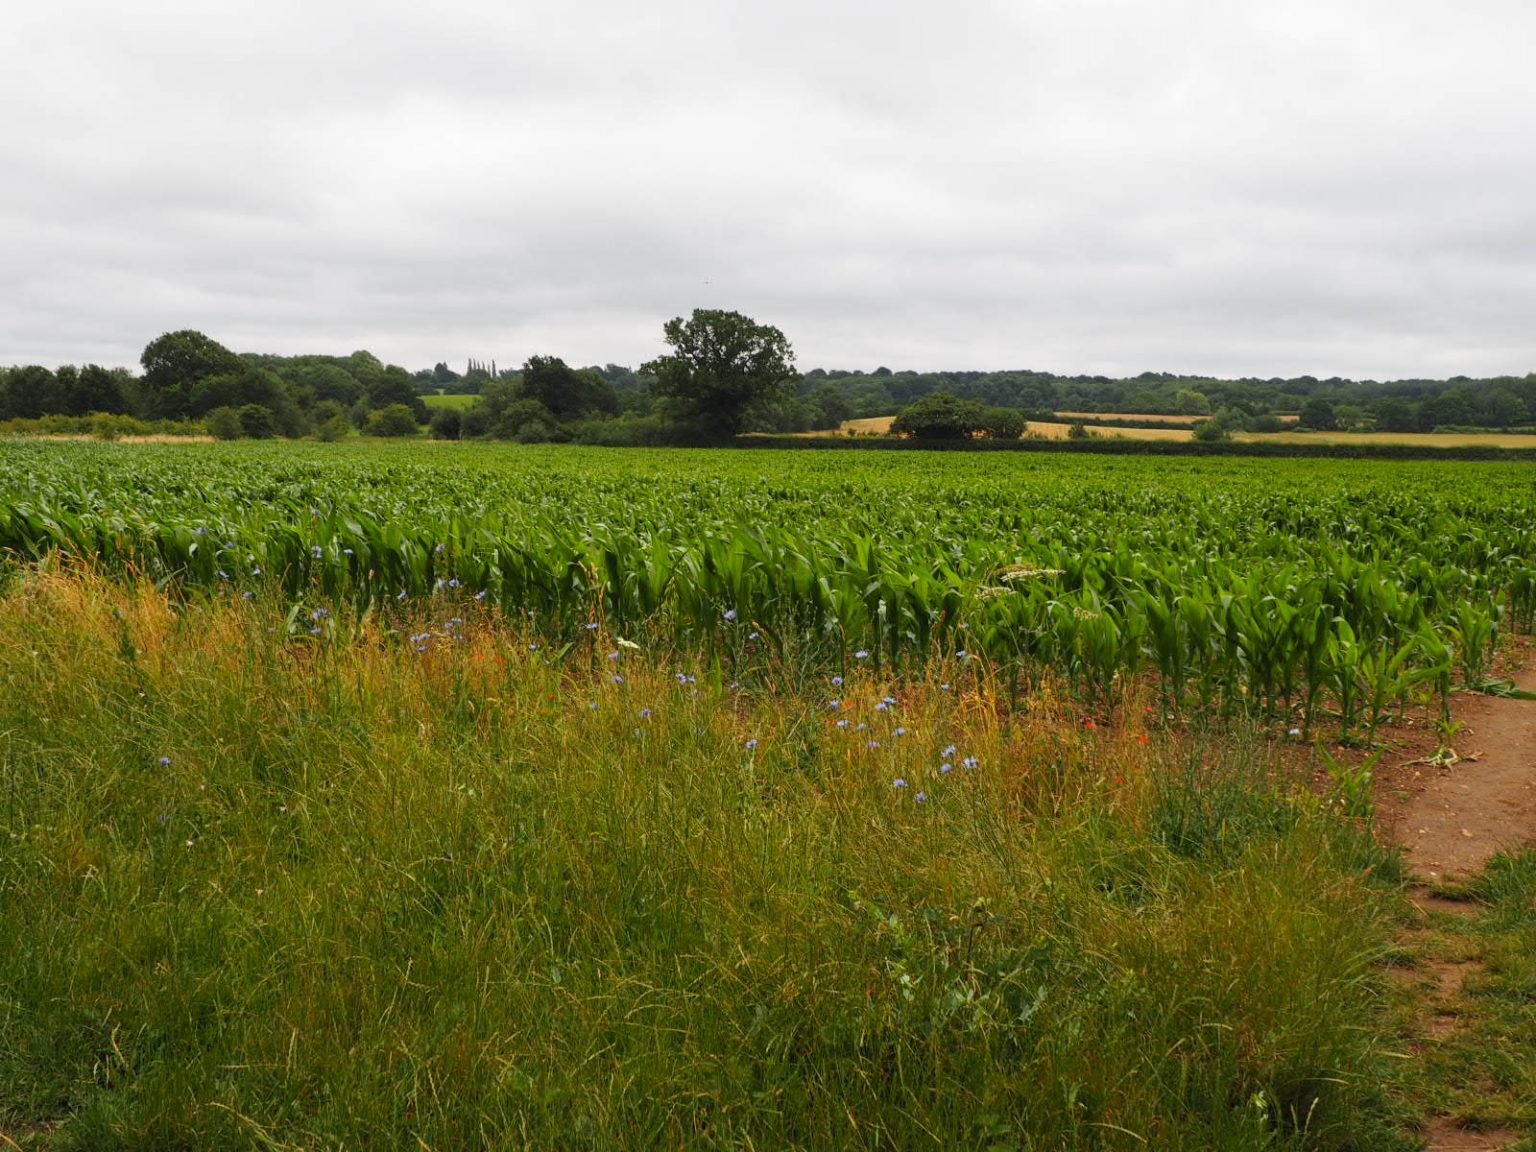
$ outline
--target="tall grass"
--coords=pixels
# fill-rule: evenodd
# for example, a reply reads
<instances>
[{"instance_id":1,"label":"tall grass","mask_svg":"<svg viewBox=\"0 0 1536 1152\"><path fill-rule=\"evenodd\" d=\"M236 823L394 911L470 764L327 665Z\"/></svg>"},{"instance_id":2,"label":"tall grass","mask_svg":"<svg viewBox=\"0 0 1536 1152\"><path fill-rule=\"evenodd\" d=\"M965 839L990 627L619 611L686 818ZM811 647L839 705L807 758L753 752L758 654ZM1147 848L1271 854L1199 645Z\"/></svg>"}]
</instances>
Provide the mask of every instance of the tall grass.
<instances>
[{"instance_id":1,"label":"tall grass","mask_svg":"<svg viewBox=\"0 0 1536 1152\"><path fill-rule=\"evenodd\" d=\"M744 689L698 658L598 643L594 659L553 653L495 613L396 621L318 611L298 620L260 599L174 603L152 588L33 572L0 599L0 1006L0 1126L47 1148L847 1148L1048 1149L1381 1147L1372 965L1392 927L1371 842L1264 763L1262 746L1153 729L1094 726L1043 691L1010 717L982 677L943 669L900 682L852 669L842 684L770 667Z\"/></svg>"}]
</instances>

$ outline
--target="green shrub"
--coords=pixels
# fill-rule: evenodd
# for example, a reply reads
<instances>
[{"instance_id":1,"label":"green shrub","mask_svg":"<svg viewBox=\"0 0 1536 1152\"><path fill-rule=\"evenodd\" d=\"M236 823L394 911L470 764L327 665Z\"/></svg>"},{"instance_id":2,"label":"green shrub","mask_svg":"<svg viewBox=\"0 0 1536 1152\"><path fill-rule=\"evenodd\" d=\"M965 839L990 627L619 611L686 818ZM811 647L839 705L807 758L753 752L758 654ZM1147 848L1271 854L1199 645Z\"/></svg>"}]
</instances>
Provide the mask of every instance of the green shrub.
<instances>
[{"instance_id":1,"label":"green shrub","mask_svg":"<svg viewBox=\"0 0 1536 1152\"><path fill-rule=\"evenodd\" d=\"M234 440L243 438L246 434L239 410L228 405L211 410L204 418L203 422L208 434L219 440Z\"/></svg>"},{"instance_id":2,"label":"green shrub","mask_svg":"<svg viewBox=\"0 0 1536 1152\"><path fill-rule=\"evenodd\" d=\"M394 438L418 435L420 430L415 415L409 406L402 404L391 404L371 413L364 427L365 435Z\"/></svg>"}]
</instances>

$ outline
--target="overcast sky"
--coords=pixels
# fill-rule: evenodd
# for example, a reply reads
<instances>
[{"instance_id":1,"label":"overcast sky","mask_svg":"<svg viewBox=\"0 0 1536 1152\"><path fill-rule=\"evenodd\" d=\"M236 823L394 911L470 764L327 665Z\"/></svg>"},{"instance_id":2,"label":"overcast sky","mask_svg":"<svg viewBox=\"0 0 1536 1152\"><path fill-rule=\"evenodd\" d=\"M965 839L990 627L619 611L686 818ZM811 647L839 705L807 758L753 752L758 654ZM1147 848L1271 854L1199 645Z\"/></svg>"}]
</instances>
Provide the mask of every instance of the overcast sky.
<instances>
[{"instance_id":1,"label":"overcast sky","mask_svg":"<svg viewBox=\"0 0 1536 1152\"><path fill-rule=\"evenodd\" d=\"M799 0L597 2L421 0L50 0L7 6L0 43L0 362L136 364L143 345L163 331L195 327L238 351L346 353L362 347L411 369L473 357L511 366L534 354L632 365L663 352L661 324L696 307L736 309L786 332L802 367L888 367L1386 377L1536 372L1536 5L1529 0Z\"/></svg>"}]
</instances>

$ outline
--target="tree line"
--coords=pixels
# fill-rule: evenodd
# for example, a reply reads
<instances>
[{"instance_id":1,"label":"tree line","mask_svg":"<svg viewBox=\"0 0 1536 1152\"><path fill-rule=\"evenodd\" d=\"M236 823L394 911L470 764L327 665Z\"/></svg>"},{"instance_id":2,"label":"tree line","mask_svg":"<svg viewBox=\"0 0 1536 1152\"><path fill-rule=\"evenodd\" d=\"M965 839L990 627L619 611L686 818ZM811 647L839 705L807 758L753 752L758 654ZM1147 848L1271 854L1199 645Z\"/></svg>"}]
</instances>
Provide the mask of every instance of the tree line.
<instances>
[{"instance_id":1,"label":"tree line","mask_svg":"<svg viewBox=\"0 0 1536 1152\"><path fill-rule=\"evenodd\" d=\"M1314 429L1430 431L1440 428L1536 429L1536 375L1379 382L1316 377L1223 379L1153 371L1134 377L1068 376L1028 370L985 372L795 370L792 346L778 329L732 311L698 310L663 325L669 353L634 369L617 364L574 368L556 355L532 355L515 369L471 358L461 374L444 363L412 372L361 350L346 356L238 354L199 331L164 333L144 347L139 372L94 365L0 367L0 421L102 416L204 429L221 438L286 436L337 439L357 431L382 436L417 435L425 428L439 438L632 444L717 443L746 431L791 432L831 429L854 417L900 415L896 431L922 436L1017 436L1023 420L1066 413L1200 416L1199 434L1212 440L1236 430L1277 430L1284 415ZM424 397L438 392L466 398L467 405L429 408Z\"/></svg>"}]
</instances>

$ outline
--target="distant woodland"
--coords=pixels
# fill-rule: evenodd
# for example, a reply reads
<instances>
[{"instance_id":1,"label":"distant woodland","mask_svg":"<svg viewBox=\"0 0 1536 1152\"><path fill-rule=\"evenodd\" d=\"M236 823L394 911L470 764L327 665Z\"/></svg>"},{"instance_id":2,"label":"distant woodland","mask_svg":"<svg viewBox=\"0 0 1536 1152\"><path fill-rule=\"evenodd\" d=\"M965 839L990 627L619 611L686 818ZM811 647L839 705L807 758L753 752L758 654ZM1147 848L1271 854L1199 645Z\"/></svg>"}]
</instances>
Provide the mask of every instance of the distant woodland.
<instances>
[{"instance_id":1,"label":"distant woodland","mask_svg":"<svg viewBox=\"0 0 1536 1152\"><path fill-rule=\"evenodd\" d=\"M671 354L635 368L613 364L575 368L556 356L532 356L514 368L469 358L459 370L445 362L411 371L370 354L285 356L234 352L198 331L167 332L146 345L138 370L90 365L0 367L0 422L11 431L82 431L100 435L200 431L227 438L435 435L440 438L629 444L716 443L742 432L796 432L835 428L852 418L902 414L908 429L921 428L921 414L967 412L971 429L994 435L1058 413L1103 414L1110 423L1123 416L1197 416L1208 431L1273 431L1292 421L1305 428L1395 432L1463 430L1536 431L1536 375L1380 381L1314 377L1225 379L1150 371L1133 377L1069 376L1034 370L929 372L823 369L798 372L782 332L734 313L700 311L665 326Z\"/></svg>"}]
</instances>

